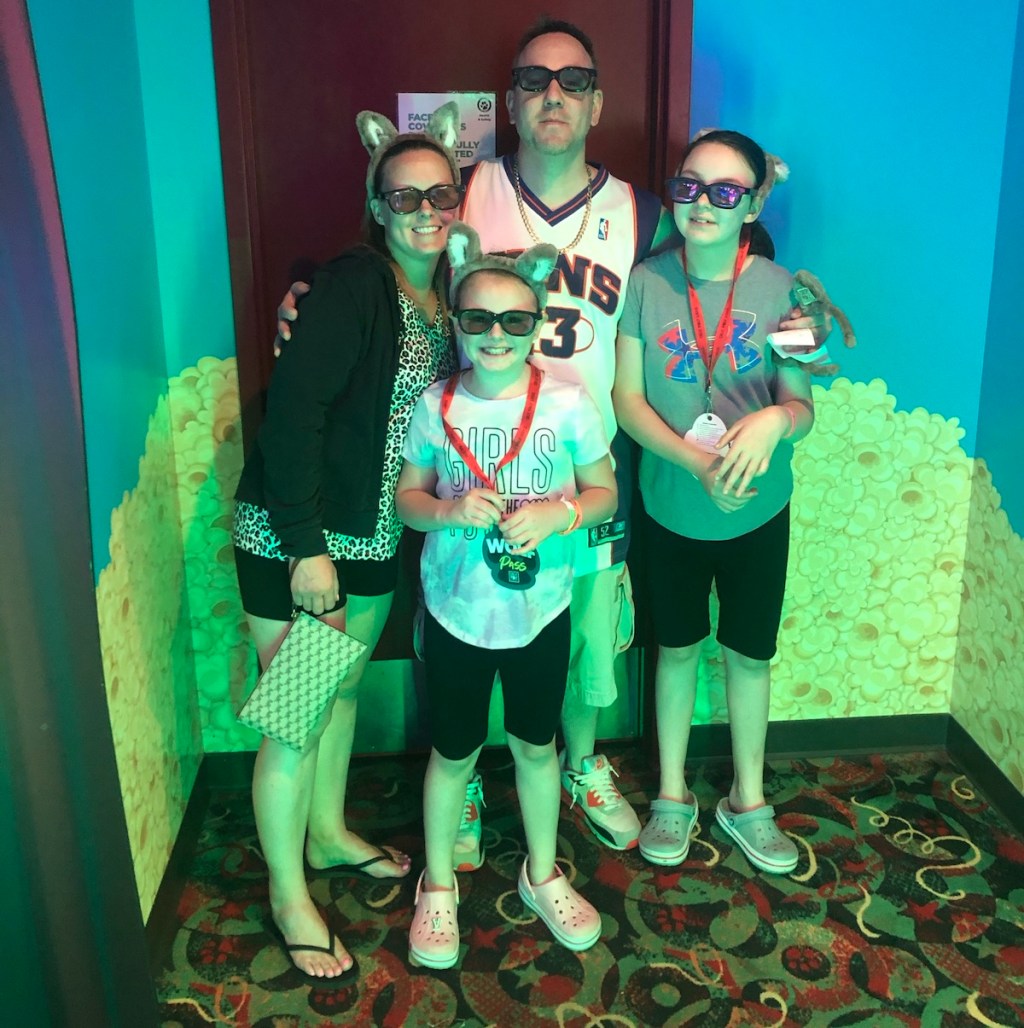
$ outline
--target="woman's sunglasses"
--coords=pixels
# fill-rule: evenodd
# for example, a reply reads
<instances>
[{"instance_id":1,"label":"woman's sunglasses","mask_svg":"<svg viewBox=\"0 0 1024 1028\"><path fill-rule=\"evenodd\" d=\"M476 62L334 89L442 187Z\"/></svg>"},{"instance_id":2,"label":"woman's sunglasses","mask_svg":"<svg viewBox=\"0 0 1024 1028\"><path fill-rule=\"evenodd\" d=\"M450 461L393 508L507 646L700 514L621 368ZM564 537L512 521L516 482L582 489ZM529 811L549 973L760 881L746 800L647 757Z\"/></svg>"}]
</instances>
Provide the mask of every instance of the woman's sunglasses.
<instances>
[{"instance_id":1,"label":"woman's sunglasses","mask_svg":"<svg viewBox=\"0 0 1024 1028\"><path fill-rule=\"evenodd\" d=\"M410 186L378 193L378 198L385 200L394 213L401 214L408 214L419 210L425 197L434 209L444 211L454 209L460 204L463 191L463 186L454 184L437 184L424 191Z\"/></svg>"},{"instance_id":2,"label":"woman's sunglasses","mask_svg":"<svg viewBox=\"0 0 1024 1028\"><path fill-rule=\"evenodd\" d=\"M523 310L507 310L498 314L484 309L462 309L453 312L453 316L462 332L469 335L480 335L489 331L494 323L498 322L505 333L510 336L523 337L530 335L538 322L544 317L541 313Z\"/></svg>"},{"instance_id":3,"label":"woman's sunglasses","mask_svg":"<svg viewBox=\"0 0 1024 1028\"><path fill-rule=\"evenodd\" d=\"M736 207L744 195L753 194L755 189L727 182L704 183L688 177L674 177L667 180L666 187L670 198L673 202L686 204L696 202L702 194L707 195L709 201L713 206L724 209L732 209Z\"/></svg>"}]
</instances>

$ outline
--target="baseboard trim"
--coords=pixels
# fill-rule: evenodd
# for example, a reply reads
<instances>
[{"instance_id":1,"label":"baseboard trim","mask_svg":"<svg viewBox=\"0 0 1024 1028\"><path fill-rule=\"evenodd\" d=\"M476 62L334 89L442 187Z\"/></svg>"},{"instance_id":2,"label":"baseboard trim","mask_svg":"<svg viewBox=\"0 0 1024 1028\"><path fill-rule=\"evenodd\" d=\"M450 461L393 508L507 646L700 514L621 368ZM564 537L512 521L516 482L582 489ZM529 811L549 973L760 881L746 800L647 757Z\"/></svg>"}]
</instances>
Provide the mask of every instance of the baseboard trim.
<instances>
[{"instance_id":1,"label":"baseboard trim","mask_svg":"<svg viewBox=\"0 0 1024 1028\"><path fill-rule=\"evenodd\" d=\"M970 777L972 784L978 788L989 802L1019 831L1024 831L1024 797L996 764L952 715L948 715L948 723L946 748L948 753Z\"/></svg>"},{"instance_id":2,"label":"baseboard trim","mask_svg":"<svg viewBox=\"0 0 1024 1028\"><path fill-rule=\"evenodd\" d=\"M941 750L945 748L948 714L922 714L818 719L769 723L766 753L774 758L892 753L899 752Z\"/></svg>"},{"instance_id":3,"label":"baseboard trim","mask_svg":"<svg viewBox=\"0 0 1024 1028\"><path fill-rule=\"evenodd\" d=\"M765 754L771 758L937 750L945 749L950 716L945 714L815 719L769 723ZM254 751L206 754L202 768L204 781L209 789L244 789L250 786L255 755ZM728 724L693 725L688 748L688 760L727 758L732 754ZM374 759L385 754L367 754L353 759ZM641 740L614 740L620 743L643 744ZM656 759L656 748L650 756Z\"/></svg>"},{"instance_id":4,"label":"baseboard trim","mask_svg":"<svg viewBox=\"0 0 1024 1028\"><path fill-rule=\"evenodd\" d=\"M251 787L256 751L239 751L235 752L208 753L204 758L203 767L206 785L211 791L222 790L243 790Z\"/></svg>"},{"instance_id":5,"label":"baseboard trim","mask_svg":"<svg viewBox=\"0 0 1024 1028\"><path fill-rule=\"evenodd\" d=\"M145 935L151 972L155 981L163 969L162 964L170 950L179 927L177 909L181 895L187 883L188 875L196 850L209 802L210 788L207 782L209 763L209 755L202 758L178 833L145 926Z\"/></svg>"},{"instance_id":6,"label":"baseboard trim","mask_svg":"<svg viewBox=\"0 0 1024 1028\"><path fill-rule=\"evenodd\" d=\"M766 744L766 757L776 759L896 752L940 750L945 749L948 714L909 715L807 720L769 723ZM687 761L730 758L731 754L730 730L727 724L695 725L691 728Z\"/></svg>"}]
</instances>

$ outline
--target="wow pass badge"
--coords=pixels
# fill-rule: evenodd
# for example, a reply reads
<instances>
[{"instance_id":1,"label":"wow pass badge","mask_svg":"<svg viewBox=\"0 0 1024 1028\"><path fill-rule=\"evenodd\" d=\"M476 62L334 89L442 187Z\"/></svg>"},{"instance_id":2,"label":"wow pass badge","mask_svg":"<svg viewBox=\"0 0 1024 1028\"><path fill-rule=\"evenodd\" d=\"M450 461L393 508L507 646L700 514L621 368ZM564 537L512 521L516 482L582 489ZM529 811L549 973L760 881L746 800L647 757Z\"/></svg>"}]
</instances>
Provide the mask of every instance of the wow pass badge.
<instances>
[{"instance_id":1,"label":"wow pass badge","mask_svg":"<svg viewBox=\"0 0 1024 1028\"><path fill-rule=\"evenodd\" d=\"M531 550L524 553L514 553L511 546L502 535L498 526L493 526L483 538L483 557L490 569L492 577L497 583L507 588L522 590L531 588L535 582L539 567L539 556L537 550Z\"/></svg>"}]
</instances>

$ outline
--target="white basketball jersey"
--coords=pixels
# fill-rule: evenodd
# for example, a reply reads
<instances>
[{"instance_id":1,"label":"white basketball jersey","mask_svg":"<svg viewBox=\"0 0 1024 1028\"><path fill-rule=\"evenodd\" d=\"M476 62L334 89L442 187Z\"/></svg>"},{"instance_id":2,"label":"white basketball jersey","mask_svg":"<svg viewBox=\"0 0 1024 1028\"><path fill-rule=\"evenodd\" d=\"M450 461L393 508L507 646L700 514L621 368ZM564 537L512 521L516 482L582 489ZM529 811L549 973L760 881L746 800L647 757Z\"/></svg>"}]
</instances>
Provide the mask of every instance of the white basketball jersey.
<instances>
[{"instance_id":1,"label":"white basketball jersey","mask_svg":"<svg viewBox=\"0 0 1024 1028\"><path fill-rule=\"evenodd\" d=\"M593 164L592 199L585 234L571 251L561 253L548 284L547 321L534 348L533 362L557 376L583 385L599 409L610 442L617 430L612 403L617 325L631 268L648 254L662 207L658 198L611 176L603 166ZM483 251L517 254L535 244L524 222L525 215L538 239L564 249L576 238L586 212L586 189L557 209L548 208L521 182L523 212L517 200L510 158L481 161L469 174L461 215L479 234ZM622 558L614 544L625 538L624 517L579 535L575 572L580 575L609 566Z\"/></svg>"}]
</instances>

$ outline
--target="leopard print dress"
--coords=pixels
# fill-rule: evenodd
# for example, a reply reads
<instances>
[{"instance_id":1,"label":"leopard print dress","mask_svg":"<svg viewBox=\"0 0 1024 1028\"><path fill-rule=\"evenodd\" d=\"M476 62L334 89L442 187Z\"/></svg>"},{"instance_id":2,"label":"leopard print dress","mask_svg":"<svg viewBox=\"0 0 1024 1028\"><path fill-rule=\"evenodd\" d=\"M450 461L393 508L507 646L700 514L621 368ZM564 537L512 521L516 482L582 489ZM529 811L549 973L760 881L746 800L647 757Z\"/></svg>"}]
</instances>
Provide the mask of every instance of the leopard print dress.
<instances>
[{"instance_id":1,"label":"leopard print dress","mask_svg":"<svg viewBox=\"0 0 1024 1028\"><path fill-rule=\"evenodd\" d=\"M401 322L399 344L399 362L393 389L387 429L382 484L376 525L373 537L352 537L323 529L328 552L332 559L386 560L395 555L404 526L396 513L394 495L402 464L403 445L416 401L430 384L454 373L457 367L450 326L439 305L429 325L410 298L399 288L398 295ZM242 550L270 559L286 560L265 508L243 501L236 501L233 528L234 543Z\"/></svg>"}]
</instances>

